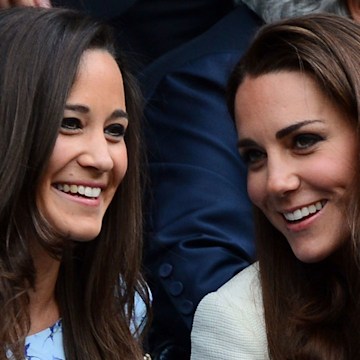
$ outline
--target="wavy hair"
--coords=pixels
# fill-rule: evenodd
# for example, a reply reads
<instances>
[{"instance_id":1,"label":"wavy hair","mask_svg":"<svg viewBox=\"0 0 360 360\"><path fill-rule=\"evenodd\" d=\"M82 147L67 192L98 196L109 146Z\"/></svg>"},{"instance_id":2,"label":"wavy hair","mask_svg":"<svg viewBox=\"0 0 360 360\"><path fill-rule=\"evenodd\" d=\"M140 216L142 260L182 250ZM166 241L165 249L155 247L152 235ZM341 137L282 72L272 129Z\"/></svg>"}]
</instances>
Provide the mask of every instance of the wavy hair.
<instances>
[{"instance_id":1,"label":"wavy hair","mask_svg":"<svg viewBox=\"0 0 360 360\"><path fill-rule=\"evenodd\" d=\"M140 95L134 79L126 69L125 60L116 53L112 33L108 27L72 10L58 9L45 9L26 7L0 11L0 225L0 359L7 359L5 350L11 350L15 359L23 359L24 341L30 326L28 308L29 302L28 291L35 285L36 273L31 256L29 239L36 239L53 257L61 259L60 271L56 286L56 295L63 323L64 348L67 359L141 359L140 339L133 335L129 329L134 310L134 296L136 291L142 295L147 303L148 294L140 273L142 242L140 150ZM125 136L128 153L128 170L104 216L102 230L93 241L82 243L60 240L36 208L36 193L40 179L51 155L62 119L66 100L76 77L80 60L84 51L93 48L105 49L118 61L123 77L126 106L129 117L129 126Z\"/></svg>"},{"instance_id":2,"label":"wavy hair","mask_svg":"<svg viewBox=\"0 0 360 360\"><path fill-rule=\"evenodd\" d=\"M360 319L360 270L359 266L360 218L359 206L360 202L359 170L351 194L352 198L345 213L352 231L352 235L348 242L339 252L335 263L330 258L315 264L306 264L299 261L293 253L286 239L268 220L258 207L254 209L257 233L256 237L268 343L270 358L278 360L289 359L303 360L307 359L340 360L360 358L360 331L358 326ZM360 25L349 19L335 15L315 14L286 20L263 27L258 33L248 51L236 66L229 81L228 90L228 107L234 117L235 94L245 77L257 77L265 74L283 71L300 71L312 77L325 95L345 113L359 135L360 93L360 68L359 64L360 42ZM354 166L360 170L360 157Z\"/></svg>"}]
</instances>

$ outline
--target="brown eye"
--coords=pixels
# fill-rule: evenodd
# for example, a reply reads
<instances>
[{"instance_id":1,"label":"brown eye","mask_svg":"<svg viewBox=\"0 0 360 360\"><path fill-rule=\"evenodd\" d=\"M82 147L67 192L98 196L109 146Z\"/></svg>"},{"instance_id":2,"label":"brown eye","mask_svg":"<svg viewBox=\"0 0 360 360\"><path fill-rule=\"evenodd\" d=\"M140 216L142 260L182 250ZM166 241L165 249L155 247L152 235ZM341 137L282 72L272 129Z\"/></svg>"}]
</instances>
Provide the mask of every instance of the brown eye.
<instances>
[{"instance_id":1,"label":"brown eye","mask_svg":"<svg viewBox=\"0 0 360 360\"><path fill-rule=\"evenodd\" d=\"M241 156L244 161L247 165L251 165L256 163L264 159L266 156L265 152L259 149L248 149L241 153Z\"/></svg>"},{"instance_id":2,"label":"brown eye","mask_svg":"<svg viewBox=\"0 0 360 360\"><path fill-rule=\"evenodd\" d=\"M319 142L324 140L325 139L321 136L316 134L311 134L307 133L309 134L300 134L294 137L294 146L295 148L300 150L307 149L315 145Z\"/></svg>"},{"instance_id":3,"label":"brown eye","mask_svg":"<svg viewBox=\"0 0 360 360\"><path fill-rule=\"evenodd\" d=\"M68 117L70 118L63 118L61 125L61 128L64 130L71 131L75 130L80 129L82 128L80 120L76 118Z\"/></svg>"},{"instance_id":4,"label":"brown eye","mask_svg":"<svg viewBox=\"0 0 360 360\"><path fill-rule=\"evenodd\" d=\"M105 134L115 138L122 137L124 136L126 132L126 128L124 125L117 123L116 124L112 124L106 127L104 133L105 131Z\"/></svg>"}]
</instances>

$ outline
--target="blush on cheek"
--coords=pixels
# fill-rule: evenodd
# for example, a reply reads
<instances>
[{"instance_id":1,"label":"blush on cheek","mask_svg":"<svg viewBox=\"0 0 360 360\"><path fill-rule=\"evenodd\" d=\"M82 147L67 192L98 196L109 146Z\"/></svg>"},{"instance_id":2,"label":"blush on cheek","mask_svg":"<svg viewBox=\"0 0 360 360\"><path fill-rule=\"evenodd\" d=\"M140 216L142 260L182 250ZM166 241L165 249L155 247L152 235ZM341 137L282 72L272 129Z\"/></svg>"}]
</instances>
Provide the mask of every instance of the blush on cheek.
<instances>
[{"instance_id":1,"label":"blush on cheek","mask_svg":"<svg viewBox=\"0 0 360 360\"><path fill-rule=\"evenodd\" d=\"M118 175L117 184L117 188L121 184L125 177L127 173L127 163L126 166L122 168Z\"/></svg>"},{"instance_id":2,"label":"blush on cheek","mask_svg":"<svg viewBox=\"0 0 360 360\"><path fill-rule=\"evenodd\" d=\"M252 203L259 207L261 195L260 190L259 192L260 187L256 186L252 180L248 178L247 183L247 189L248 195Z\"/></svg>"},{"instance_id":3,"label":"blush on cheek","mask_svg":"<svg viewBox=\"0 0 360 360\"><path fill-rule=\"evenodd\" d=\"M118 185L121 183L125 176L127 172L128 168L128 162L127 149L125 145L120 154L119 154L114 158L118 160L117 161L115 164L116 170L116 177Z\"/></svg>"}]
</instances>

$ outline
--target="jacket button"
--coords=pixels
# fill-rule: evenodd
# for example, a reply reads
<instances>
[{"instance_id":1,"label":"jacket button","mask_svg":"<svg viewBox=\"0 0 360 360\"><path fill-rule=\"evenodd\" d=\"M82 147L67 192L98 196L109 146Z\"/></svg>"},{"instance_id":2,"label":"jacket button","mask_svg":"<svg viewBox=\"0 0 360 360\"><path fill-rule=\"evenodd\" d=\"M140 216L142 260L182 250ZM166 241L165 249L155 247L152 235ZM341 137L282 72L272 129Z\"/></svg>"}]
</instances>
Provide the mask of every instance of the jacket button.
<instances>
[{"instance_id":1,"label":"jacket button","mask_svg":"<svg viewBox=\"0 0 360 360\"><path fill-rule=\"evenodd\" d=\"M192 314L193 310L194 310L194 306L193 302L189 300L184 300L180 305L180 312L185 315L189 315Z\"/></svg>"},{"instance_id":2,"label":"jacket button","mask_svg":"<svg viewBox=\"0 0 360 360\"><path fill-rule=\"evenodd\" d=\"M182 283L178 281L173 281L169 286L169 291L171 295L175 296L179 296L183 291L183 285Z\"/></svg>"},{"instance_id":3,"label":"jacket button","mask_svg":"<svg viewBox=\"0 0 360 360\"><path fill-rule=\"evenodd\" d=\"M161 265L159 269L159 276L163 278L169 277L171 274L173 270L173 266L172 265L168 263L165 263Z\"/></svg>"}]
</instances>

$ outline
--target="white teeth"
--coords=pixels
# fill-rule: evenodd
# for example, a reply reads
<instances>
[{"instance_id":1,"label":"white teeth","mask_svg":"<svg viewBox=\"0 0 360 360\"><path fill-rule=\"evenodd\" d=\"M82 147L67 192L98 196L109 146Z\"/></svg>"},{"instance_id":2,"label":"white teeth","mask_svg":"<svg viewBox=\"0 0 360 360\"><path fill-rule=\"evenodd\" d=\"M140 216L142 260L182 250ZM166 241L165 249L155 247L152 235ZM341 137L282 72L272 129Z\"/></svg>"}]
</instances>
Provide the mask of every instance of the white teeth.
<instances>
[{"instance_id":1,"label":"white teeth","mask_svg":"<svg viewBox=\"0 0 360 360\"><path fill-rule=\"evenodd\" d=\"M287 213L289 214L284 214L285 218L290 221L294 221L294 214L292 213Z\"/></svg>"},{"instance_id":2,"label":"white teeth","mask_svg":"<svg viewBox=\"0 0 360 360\"><path fill-rule=\"evenodd\" d=\"M323 207L324 206L320 202L316 202L316 203L300 209L298 209L293 212L285 213L283 214L286 220L291 221L296 221L308 216L309 214L313 214L322 209Z\"/></svg>"},{"instance_id":3,"label":"white teeth","mask_svg":"<svg viewBox=\"0 0 360 360\"><path fill-rule=\"evenodd\" d=\"M79 194L83 196L91 198L98 198L101 192L101 188L96 187L96 188L80 185L79 186L72 184L73 185L63 184L57 184L56 186L58 190L62 191L66 193L77 194Z\"/></svg>"},{"instance_id":4,"label":"white teeth","mask_svg":"<svg viewBox=\"0 0 360 360\"><path fill-rule=\"evenodd\" d=\"M101 189L99 188L93 188L93 196L97 198L97 196L98 198L101 192Z\"/></svg>"},{"instance_id":5,"label":"white teeth","mask_svg":"<svg viewBox=\"0 0 360 360\"><path fill-rule=\"evenodd\" d=\"M63 186L63 191L65 192L69 192L70 190L70 186L66 184Z\"/></svg>"},{"instance_id":6,"label":"white teeth","mask_svg":"<svg viewBox=\"0 0 360 360\"><path fill-rule=\"evenodd\" d=\"M310 214L311 214L315 213L317 210L315 206L316 205L311 205L308 207Z\"/></svg>"},{"instance_id":7,"label":"white teeth","mask_svg":"<svg viewBox=\"0 0 360 360\"><path fill-rule=\"evenodd\" d=\"M301 210L297 209L299 210L297 210L293 213L294 217L294 220L298 220L302 218L302 215Z\"/></svg>"},{"instance_id":8,"label":"white teeth","mask_svg":"<svg viewBox=\"0 0 360 360\"><path fill-rule=\"evenodd\" d=\"M303 207L301 210L302 217L308 216L310 212L309 211L307 207Z\"/></svg>"}]
</instances>

